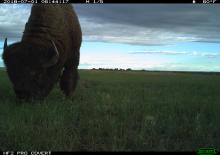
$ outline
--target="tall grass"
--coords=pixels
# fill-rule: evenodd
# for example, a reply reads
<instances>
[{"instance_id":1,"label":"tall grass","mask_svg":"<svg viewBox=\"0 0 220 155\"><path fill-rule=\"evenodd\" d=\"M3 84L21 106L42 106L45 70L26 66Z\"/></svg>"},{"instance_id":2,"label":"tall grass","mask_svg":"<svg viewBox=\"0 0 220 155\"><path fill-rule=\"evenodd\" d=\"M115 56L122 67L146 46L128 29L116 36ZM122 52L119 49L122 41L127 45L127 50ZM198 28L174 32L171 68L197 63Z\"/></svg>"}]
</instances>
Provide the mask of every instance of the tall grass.
<instances>
[{"instance_id":1,"label":"tall grass","mask_svg":"<svg viewBox=\"0 0 220 155\"><path fill-rule=\"evenodd\" d=\"M208 74L192 74L161 72L142 72L98 71L81 70L80 75L81 79L74 96L70 98L66 98L61 92L57 85L45 100L19 103L16 99L5 71L0 71L0 150L25 150L29 151L34 150L71 151L194 151L202 147L211 147L220 150L220 76Z\"/></svg>"}]
</instances>

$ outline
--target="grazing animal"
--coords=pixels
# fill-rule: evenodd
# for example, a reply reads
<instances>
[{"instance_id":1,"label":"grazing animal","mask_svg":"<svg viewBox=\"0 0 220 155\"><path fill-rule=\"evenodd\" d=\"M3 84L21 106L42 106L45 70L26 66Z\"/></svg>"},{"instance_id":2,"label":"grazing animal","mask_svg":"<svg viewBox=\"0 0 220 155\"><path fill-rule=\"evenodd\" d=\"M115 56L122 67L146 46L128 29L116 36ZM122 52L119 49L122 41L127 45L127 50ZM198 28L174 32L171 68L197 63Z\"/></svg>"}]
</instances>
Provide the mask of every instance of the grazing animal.
<instances>
[{"instance_id":1,"label":"grazing animal","mask_svg":"<svg viewBox=\"0 0 220 155\"><path fill-rule=\"evenodd\" d=\"M49 5L45 5L33 4L30 16L26 24L21 41L8 46L7 43L7 38L5 39L4 46L3 58L7 71L9 77L13 85L13 88L17 98L21 99L40 98L46 97L52 89L56 82L60 81L60 87L66 96L70 96L74 93L78 79L78 69L80 53L80 48L82 40L82 34L77 15L70 4L60 5L55 4Z\"/></svg>"}]
</instances>

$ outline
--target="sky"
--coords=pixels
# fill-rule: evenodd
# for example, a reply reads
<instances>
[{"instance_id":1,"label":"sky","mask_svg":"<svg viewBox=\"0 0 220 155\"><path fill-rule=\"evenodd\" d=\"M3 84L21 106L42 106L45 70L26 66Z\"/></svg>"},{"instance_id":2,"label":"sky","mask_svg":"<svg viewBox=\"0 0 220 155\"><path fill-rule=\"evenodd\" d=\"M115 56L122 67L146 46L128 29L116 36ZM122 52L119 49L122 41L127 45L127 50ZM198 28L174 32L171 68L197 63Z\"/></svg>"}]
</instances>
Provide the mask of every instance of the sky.
<instances>
[{"instance_id":1,"label":"sky","mask_svg":"<svg viewBox=\"0 0 220 155\"><path fill-rule=\"evenodd\" d=\"M211 71L220 72L220 5L218 4L141 4L74 4L74 8L79 18L83 34L83 40L81 48L80 63L79 68L83 69L100 68L131 68L137 70L141 69L150 70L177 71ZM20 41L26 23L30 14L31 4L0 4L0 54L2 54L2 49L4 38L8 37L8 44ZM4 66L3 60L0 57L0 66Z\"/></svg>"}]
</instances>

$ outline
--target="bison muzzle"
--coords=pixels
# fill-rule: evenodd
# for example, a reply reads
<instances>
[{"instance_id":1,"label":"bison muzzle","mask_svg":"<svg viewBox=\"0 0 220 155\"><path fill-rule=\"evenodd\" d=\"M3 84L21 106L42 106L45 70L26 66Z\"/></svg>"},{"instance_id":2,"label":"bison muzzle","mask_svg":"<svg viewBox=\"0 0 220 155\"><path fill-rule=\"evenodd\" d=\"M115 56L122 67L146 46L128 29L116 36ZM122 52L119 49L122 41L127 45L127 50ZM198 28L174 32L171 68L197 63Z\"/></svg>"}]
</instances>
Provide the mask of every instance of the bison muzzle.
<instances>
[{"instance_id":1,"label":"bison muzzle","mask_svg":"<svg viewBox=\"0 0 220 155\"><path fill-rule=\"evenodd\" d=\"M60 87L66 96L70 96L74 93L78 79L78 69L80 52L80 48L82 40L82 34L78 18L72 6L68 4L64 5L51 5L33 4L31 11L31 14L25 27L21 41L7 46L7 38L5 39L3 57L9 78L13 84L13 88L17 98L21 99L42 98L47 96L58 81L60 82Z\"/></svg>"}]
</instances>

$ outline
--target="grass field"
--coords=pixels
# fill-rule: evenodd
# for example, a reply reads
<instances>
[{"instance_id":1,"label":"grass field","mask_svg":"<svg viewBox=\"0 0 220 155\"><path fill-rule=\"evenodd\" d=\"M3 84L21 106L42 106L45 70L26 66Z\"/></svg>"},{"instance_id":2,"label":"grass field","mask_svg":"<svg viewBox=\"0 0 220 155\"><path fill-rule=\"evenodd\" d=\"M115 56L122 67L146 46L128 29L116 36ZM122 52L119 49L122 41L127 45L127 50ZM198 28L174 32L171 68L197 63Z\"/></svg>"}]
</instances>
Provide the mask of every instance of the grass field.
<instances>
[{"instance_id":1,"label":"grass field","mask_svg":"<svg viewBox=\"0 0 220 155\"><path fill-rule=\"evenodd\" d=\"M30 103L18 103L15 98L12 88L5 71L0 71L0 150L17 150L30 151L37 150L66 151L195 151L199 148L210 147L220 150L220 75L210 74L181 73L161 72L145 72L131 71L127 72L113 71L98 71L80 70L80 76L81 78L74 97L70 98L65 98L57 85L45 100L41 101L33 101Z\"/></svg>"}]
</instances>

